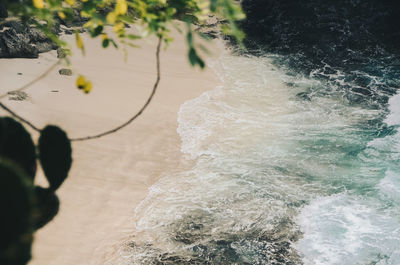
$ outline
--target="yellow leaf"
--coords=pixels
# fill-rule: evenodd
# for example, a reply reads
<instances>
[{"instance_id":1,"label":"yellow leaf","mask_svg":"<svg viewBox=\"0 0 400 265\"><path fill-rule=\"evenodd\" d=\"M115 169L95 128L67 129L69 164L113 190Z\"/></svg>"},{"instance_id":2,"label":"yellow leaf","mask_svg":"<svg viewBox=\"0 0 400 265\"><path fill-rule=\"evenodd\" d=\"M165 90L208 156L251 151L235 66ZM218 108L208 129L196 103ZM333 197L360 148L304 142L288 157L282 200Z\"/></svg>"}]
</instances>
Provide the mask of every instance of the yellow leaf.
<instances>
[{"instance_id":1,"label":"yellow leaf","mask_svg":"<svg viewBox=\"0 0 400 265\"><path fill-rule=\"evenodd\" d=\"M66 17L65 13L61 11L60 12L59 10L58 15L61 19L65 19Z\"/></svg>"},{"instance_id":2,"label":"yellow leaf","mask_svg":"<svg viewBox=\"0 0 400 265\"><path fill-rule=\"evenodd\" d=\"M87 81L83 90L84 93L89 93L92 89L92 83L91 81Z\"/></svg>"},{"instance_id":3,"label":"yellow leaf","mask_svg":"<svg viewBox=\"0 0 400 265\"><path fill-rule=\"evenodd\" d=\"M66 0L66 3L70 5L71 6L73 6L75 4L75 0Z\"/></svg>"},{"instance_id":4,"label":"yellow leaf","mask_svg":"<svg viewBox=\"0 0 400 265\"><path fill-rule=\"evenodd\" d=\"M102 34L102 40L104 41L105 39L109 39L108 38L107 34Z\"/></svg>"},{"instance_id":5,"label":"yellow leaf","mask_svg":"<svg viewBox=\"0 0 400 265\"><path fill-rule=\"evenodd\" d=\"M109 24L114 24L116 20L117 15L113 12L109 12L106 18L106 19Z\"/></svg>"},{"instance_id":6,"label":"yellow leaf","mask_svg":"<svg viewBox=\"0 0 400 265\"><path fill-rule=\"evenodd\" d=\"M80 75L79 75L76 81L76 84L77 88L82 89L84 89L85 88L86 80L84 76Z\"/></svg>"},{"instance_id":7,"label":"yellow leaf","mask_svg":"<svg viewBox=\"0 0 400 265\"><path fill-rule=\"evenodd\" d=\"M93 24L93 22L94 21L90 20L84 24L83 27L88 28L92 26Z\"/></svg>"},{"instance_id":8,"label":"yellow leaf","mask_svg":"<svg viewBox=\"0 0 400 265\"><path fill-rule=\"evenodd\" d=\"M113 26L114 33L115 31L116 33L124 28L124 24L121 22L118 23Z\"/></svg>"},{"instance_id":9,"label":"yellow leaf","mask_svg":"<svg viewBox=\"0 0 400 265\"><path fill-rule=\"evenodd\" d=\"M82 17L89 18L92 16L87 12L85 11L81 11L80 13Z\"/></svg>"},{"instance_id":10,"label":"yellow leaf","mask_svg":"<svg viewBox=\"0 0 400 265\"><path fill-rule=\"evenodd\" d=\"M77 47L83 51L84 51L84 48L83 41L79 33L77 31L75 35L76 37L76 43Z\"/></svg>"},{"instance_id":11,"label":"yellow leaf","mask_svg":"<svg viewBox=\"0 0 400 265\"><path fill-rule=\"evenodd\" d=\"M127 4L126 0L117 0L116 6L115 7L115 11L117 14L121 14L122 15L126 14L127 10Z\"/></svg>"},{"instance_id":12,"label":"yellow leaf","mask_svg":"<svg viewBox=\"0 0 400 265\"><path fill-rule=\"evenodd\" d=\"M210 3L210 1L206 1L202 0L204 1L198 1L197 4L200 9L209 9Z\"/></svg>"},{"instance_id":13,"label":"yellow leaf","mask_svg":"<svg viewBox=\"0 0 400 265\"><path fill-rule=\"evenodd\" d=\"M40 9L44 8L44 1L42 0L33 0L33 4L36 8Z\"/></svg>"}]
</instances>

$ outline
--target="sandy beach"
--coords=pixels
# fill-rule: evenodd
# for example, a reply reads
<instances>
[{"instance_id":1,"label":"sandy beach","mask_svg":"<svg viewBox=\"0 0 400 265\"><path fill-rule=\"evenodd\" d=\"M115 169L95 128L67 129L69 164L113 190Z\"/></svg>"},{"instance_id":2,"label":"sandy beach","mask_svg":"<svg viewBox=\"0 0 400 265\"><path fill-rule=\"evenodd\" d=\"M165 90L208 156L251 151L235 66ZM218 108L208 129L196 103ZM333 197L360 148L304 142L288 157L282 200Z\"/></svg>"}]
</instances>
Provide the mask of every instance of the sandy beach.
<instances>
[{"instance_id":1,"label":"sandy beach","mask_svg":"<svg viewBox=\"0 0 400 265\"><path fill-rule=\"evenodd\" d=\"M189 163L180 154L180 139L176 131L177 125L177 114L182 103L189 99L197 97L204 91L214 88L219 82L211 69L200 71L190 67L186 55L187 48L183 36L174 32L175 42L161 53L162 78L159 89L148 109L135 121L120 132L95 140L73 143L73 165L69 176L57 193L61 202L60 212L53 221L36 233L33 248L33 258L29 265L78 265L103 264L104 253L109 253L120 240L134 231L132 218L135 207L144 199L150 186L162 176L183 168ZM72 60L73 76L59 75L58 70L66 66L58 66L47 76L25 90L29 97L22 101L10 100L7 96L1 101L39 127L43 127L47 124L56 124L63 128L71 138L95 134L119 125L141 108L151 91L155 78L155 55L156 43L155 39L139 42L141 48L135 49L129 48L126 63L122 49L116 50L114 48L102 49L99 39L93 41L85 36L86 56L75 50ZM19 88L45 71L57 60L55 51L45 54L41 54L39 59L0 59L1 95ZM93 91L87 96L74 87L78 72L84 75L94 83ZM36 176L38 185L47 185L40 171ZM208 45L213 52L217 49L215 43ZM33 133L34 140L37 141L38 133Z\"/></svg>"}]
</instances>

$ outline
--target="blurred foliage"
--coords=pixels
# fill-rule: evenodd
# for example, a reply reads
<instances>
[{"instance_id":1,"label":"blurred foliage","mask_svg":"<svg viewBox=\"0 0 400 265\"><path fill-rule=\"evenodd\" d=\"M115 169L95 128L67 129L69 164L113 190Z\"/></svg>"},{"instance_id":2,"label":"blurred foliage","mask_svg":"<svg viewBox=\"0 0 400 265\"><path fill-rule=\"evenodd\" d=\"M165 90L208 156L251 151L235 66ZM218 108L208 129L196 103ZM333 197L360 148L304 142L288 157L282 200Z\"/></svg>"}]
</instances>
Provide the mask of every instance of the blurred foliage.
<instances>
[{"instance_id":1,"label":"blurred foliage","mask_svg":"<svg viewBox=\"0 0 400 265\"><path fill-rule=\"evenodd\" d=\"M54 218L59 209L59 199L55 193L67 177L72 161L70 141L64 131L58 127L50 125L41 130L38 147L36 148L29 133L20 123L9 117L0 117L0 209L1 213L0 224L0 265L24 265L31 259L31 249L34 231L42 227ZM48 188L34 185L37 161L36 150L46 178L49 184Z\"/></svg>"},{"instance_id":2,"label":"blurred foliage","mask_svg":"<svg viewBox=\"0 0 400 265\"><path fill-rule=\"evenodd\" d=\"M39 156L41 165L50 186L50 189L55 191L60 186L67 176L72 164L72 159L71 152L72 154L71 146L70 142L65 132L58 127L50 125L44 128L41 133L38 146L39 148Z\"/></svg>"},{"instance_id":3,"label":"blurred foliage","mask_svg":"<svg viewBox=\"0 0 400 265\"><path fill-rule=\"evenodd\" d=\"M11 118L5 117L0 119L0 157L5 157L13 161L21 167L29 177L33 180L36 172L36 153L34 144L30 135L19 122L17 122Z\"/></svg>"},{"instance_id":4,"label":"blurred foliage","mask_svg":"<svg viewBox=\"0 0 400 265\"><path fill-rule=\"evenodd\" d=\"M0 163L0 209L1 213L0 224L0 264L15 265L19 265L26 264L31 257L31 246L33 239L33 220L34 202L32 181L20 167L12 161L6 159L1 156Z\"/></svg>"},{"instance_id":5,"label":"blurred foliage","mask_svg":"<svg viewBox=\"0 0 400 265\"><path fill-rule=\"evenodd\" d=\"M9 18L16 18L26 24L40 29L58 46L63 55L60 59L68 63L72 48L58 36L58 25L63 24L74 29L77 48L85 54L85 45L81 35L82 27L88 32L91 38L98 38L104 48L112 47L126 50L127 46L137 47L134 41L151 36L159 38L166 44L172 43L171 29L176 28L180 33L185 31L179 27L185 26L189 61L192 66L206 67L203 59L199 56L198 49L204 48L195 42L195 37L206 38L192 29L194 24L206 24L207 19L214 15L223 22L221 28L223 33L234 37L240 45L244 37L242 31L237 28L235 21L245 18L239 4L234 0L0 0L1 9L6 8ZM25 265L30 259L34 232L52 220L59 210L59 200L55 193L68 175L72 162L70 141L64 131L55 126L48 126L41 131L38 148L36 148L29 134L19 122L7 117L0 119L0 209L2 216L0 226L1 231L0 244L0 264L15 265ZM36 150L49 185L49 188L34 186L34 179L36 172ZM93 84L83 76L79 74L75 85L85 93L90 93ZM187 23L176 23L176 18ZM135 29L127 29L132 25ZM112 32L106 28L111 28Z\"/></svg>"},{"instance_id":6,"label":"blurred foliage","mask_svg":"<svg viewBox=\"0 0 400 265\"><path fill-rule=\"evenodd\" d=\"M215 16L224 22L221 26L222 32L233 37L240 45L244 37L243 32L236 26L235 21L243 19L244 15L238 2L234 0L4 0L10 16L19 17L22 21L35 25L43 31L58 45L65 51L71 50L67 43L61 40L53 30L58 23L71 23L78 16L86 21L83 26L93 38L101 37L100 41L103 47L107 48L110 44L117 49L121 44L124 50L129 46L136 47L135 40L154 35L162 39L167 44L174 40L170 34L171 28L177 28L181 32L180 25L174 21L178 19L186 22L186 29L188 49L188 58L192 66L205 67L204 61L198 56L197 47L194 41L194 33L190 23L203 24L210 16ZM77 29L75 34L77 47L84 53L86 47ZM104 31L107 25L112 27L114 33L112 37ZM135 30L127 30L127 25L135 25ZM91 89L82 89L86 94ZM68 56L64 59L69 61Z\"/></svg>"}]
</instances>

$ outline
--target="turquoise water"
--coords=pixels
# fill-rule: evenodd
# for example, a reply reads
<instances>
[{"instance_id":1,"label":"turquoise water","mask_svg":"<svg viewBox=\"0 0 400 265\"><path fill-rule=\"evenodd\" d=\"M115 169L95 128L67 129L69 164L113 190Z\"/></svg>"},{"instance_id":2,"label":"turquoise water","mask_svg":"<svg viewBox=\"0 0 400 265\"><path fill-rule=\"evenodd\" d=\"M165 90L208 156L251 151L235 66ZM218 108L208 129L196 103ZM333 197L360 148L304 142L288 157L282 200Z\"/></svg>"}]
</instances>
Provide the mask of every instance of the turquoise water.
<instances>
[{"instance_id":1,"label":"turquoise water","mask_svg":"<svg viewBox=\"0 0 400 265\"><path fill-rule=\"evenodd\" d=\"M394 95L387 105L355 104L337 84L346 82L344 75L338 70L325 79L317 78L315 72L309 76L295 75L279 63L285 58L275 55L266 55L261 57L230 55L227 51L219 59L210 63L221 80L221 85L182 105L178 119L183 153L195 162L193 167L186 171L164 177L151 188L149 195L135 211L135 234L120 248L118 264L400 264L400 178L399 173L400 135L397 128L400 123L400 96Z\"/></svg>"}]
</instances>

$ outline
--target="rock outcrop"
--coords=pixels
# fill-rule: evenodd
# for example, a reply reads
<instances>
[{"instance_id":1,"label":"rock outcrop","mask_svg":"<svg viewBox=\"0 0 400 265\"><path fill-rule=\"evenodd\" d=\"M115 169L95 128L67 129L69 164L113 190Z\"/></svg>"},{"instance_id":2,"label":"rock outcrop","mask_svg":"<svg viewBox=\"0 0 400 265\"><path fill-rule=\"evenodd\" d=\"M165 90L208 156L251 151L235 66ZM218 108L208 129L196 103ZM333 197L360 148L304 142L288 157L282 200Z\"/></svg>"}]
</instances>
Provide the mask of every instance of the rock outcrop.
<instances>
[{"instance_id":1,"label":"rock outcrop","mask_svg":"<svg viewBox=\"0 0 400 265\"><path fill-rule=\"evenodd\" d=\"M200 24L195 25L197 26L196 31L209 37L210 38L214 39L220 36L221 36L221 32L220 27L221 24L226 23L226 21L222 20L215 16L212 16L210 15L207 20Z\"/></svg>"},{"instance_id":2,"label":"rock outcrop","mask_svg":"<svg viewBox=\"0 0 400 265\"><path fill-rule=\"evenodd\" d=\"M9 21L2 22L0 25L0 58L37 58L40 53L47 52L58 48L58 46L53 42L40 30L34 26L24 24L9 17ZM65 21L61 19L57 21L56 25L52 30L54 34L73 34L74 30L73 27L78 27L79 32L85 31L82 27L84 23L88 21L88 18L81 17L78 10L74 10L72 20L70 21ZM0 1L0 19L8 18L7 10L4 5Z\"/></svg>"},{"instance_id":3,"label":"rock outcrop","mask_svg":"<svg viewBox=\"0 0 400 265\"><path fill-rule=\"evenodd\" d=\"M0 58L37 58L39 53L46 52L57 48L57 45L52 42L45 34L38 29L32 26L24 25L20 22L16 21L9 21L4 23L0 27Z\"/></svg>"}]
</instances>

